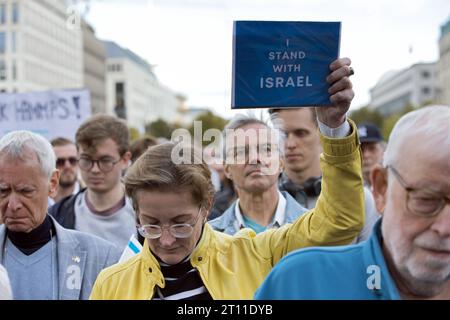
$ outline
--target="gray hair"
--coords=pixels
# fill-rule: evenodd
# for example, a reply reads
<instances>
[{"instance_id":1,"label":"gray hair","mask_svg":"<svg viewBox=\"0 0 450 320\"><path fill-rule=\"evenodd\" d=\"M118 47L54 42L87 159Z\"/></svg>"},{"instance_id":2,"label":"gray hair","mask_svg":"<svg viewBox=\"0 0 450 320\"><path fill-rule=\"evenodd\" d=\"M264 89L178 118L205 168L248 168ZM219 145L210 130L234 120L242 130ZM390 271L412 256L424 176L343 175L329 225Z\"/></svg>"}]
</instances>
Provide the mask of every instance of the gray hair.
<instances>
[{"instance_id":1,"label":"gray hair","mask_svg":"<svg viewBox=\"0 0 450 320\"><path fill-rule=\"evenodd\" d=\"M426 140L428 145L436 146L436 152L441 152L438 150L450 151L450 132L449 128L450 118L450 106L433 105L425 107L408 113L402 117L396 124L391 132L384 156L383 166L397 164L401 156L404 143L410 141L413 134Z\"/></svg>"},{"instance_id":2,"label":"gray hair","mask_svg":"<svg viewBox=\"0 0 450 320\"><path fill-rule=\"evenodd\" d=\"M55 169L56 161L56 157L50 142L43 137L29 131L22 130L18 131L13 131L7 134L0 139L0 155L6 155L23 160L26 160L24 152L30 151L36 154L39 163L41 167L42 173L50 179L51 176Z\"/></svg>"},{"instance_id":3,"label":"gray hair","mask_svg":"<svg viewBox=\"0 0 450 320\"><path fill-rule=\"evenodd\" d=\"M278 136L278 141L277 143L279 152L281 157L284 156L284 145L285 135L283 130L281 130L282 126L280 119L274 118L267 120L258 119L253 113L250 112L246 114L238 114L233 117L223 129L222 138L222 145L223 159L227 158L226 157L227 146L226 145L226 138L227 132L233 131L243 127L247 125L258 124L265 126L274 133L277 138Z\"/></svg>"}]
</instances>

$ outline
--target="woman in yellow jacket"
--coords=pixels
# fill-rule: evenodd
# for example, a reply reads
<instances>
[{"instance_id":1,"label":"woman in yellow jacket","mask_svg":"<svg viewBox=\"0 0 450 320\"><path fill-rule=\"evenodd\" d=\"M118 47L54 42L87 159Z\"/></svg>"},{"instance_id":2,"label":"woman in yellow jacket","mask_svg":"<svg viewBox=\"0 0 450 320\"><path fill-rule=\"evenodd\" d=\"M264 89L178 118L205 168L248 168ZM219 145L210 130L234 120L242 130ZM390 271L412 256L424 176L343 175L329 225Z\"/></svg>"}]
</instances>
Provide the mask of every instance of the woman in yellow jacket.
<instances>
[{"instance_id":1,"label":"woman in yellow jacket","mask_svg":"<svg viewBox=\"0 0 450 320\"><path fill-rule=\"evenodd\" d=\"M130 167L125 178L126 193L131 198L140 222L139 231L146 239L141 252L125 262L114 265L102 271L96 280L90 299L252 299L254 292L275 264L286 254L293 250L310 246L341 245L350 243L358 234L364 223L364 201L359 144L355 125L345 117L353 95L349 78L352 73L349 59L343 58L331 63L332 72L327 80L331 85L331 96L332 106L316 108L320 124L327 130L344 132L345 138L332 138L321 136L323 151L321 162L323 175L322 192L315 208L301 216L292 224L285 225L278 229L271 229L256 235L254 231L245 229L231 236L213 230L206 222L212 203L214 192L207 165L197 158L195 150L178 144L169 143L152 147ZM182 154L193 160L190 164L175 164L173 157ZM263 167L280 154L273 149L268 159L258 159L259 166ZM246 145L246 151L256 146ZM247 162L243 166L255 166Z\"/></svg>"}]
</instances>

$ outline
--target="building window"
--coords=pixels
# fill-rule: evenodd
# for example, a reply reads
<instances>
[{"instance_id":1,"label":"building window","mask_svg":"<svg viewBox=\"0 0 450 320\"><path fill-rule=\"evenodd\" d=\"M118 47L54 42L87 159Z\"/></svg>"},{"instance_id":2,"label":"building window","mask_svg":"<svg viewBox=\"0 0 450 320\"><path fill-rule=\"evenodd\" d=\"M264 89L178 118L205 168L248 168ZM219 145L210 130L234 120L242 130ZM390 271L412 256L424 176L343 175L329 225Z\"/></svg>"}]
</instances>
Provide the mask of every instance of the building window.
<instances>
[{"instance_id":1,"label":"building window","mask_svg":"<svg viewBox=\"0 0 450 320\"><path fill-rule=\"evenodd\" d=\"M423 95L428 95L430 92L430 88L428 87L423 87L421 90Z\"/></svg>"},{"instance_id":2,"label":"building window","mask_svg":"<svg viewBox=\"0 0 450 320\"><path fill-rule=\"evenodd\" d=\"M114 72L118 72L122 71L122 67L121 64L111 64L109 65L108 65L107 69L109 70L107 71Z\"/></svg>"},{"instance_id":3,"label":"building window","mask_svg":"<svg viewBox=\"0 0 450 320\"><path fill-rule=\"evenodd\" d=\"M2 24L2 25L6 23L6 5L7 4L4 3L0 4L0 24Z\"/></svg>"},{"instance_id":4,"label":"building window","mask_svg":"<svg viewBox=\"0 0 450 320\"><path fill-rule=\"evenodd\" d=\"M6 37L6 33L4 32L0 32L0 54L4 54L6 50L6 43L5 39Z\"/></svg>"},{"instance_id":5,"label":"building window","mask_svg":"<svg viewBox=\"0 0 450 320\"><path fill-rule=\"evenodd\" d=\"M16 53L17 47L17 35L15 31L14 30L11 34L11 49L12 53Z\"/></svg>"},{"instance_id":6,"label":"building window","mask_svg":"<svg viewBox=\"0 0 450 320\"><path fill-rule=\"evenodd\" d=\"M125 92L124 83L122 82L116 82L115 85L115 103L114 110L118 118L127 119L126 107L125 102Z\"/></svg>"},{"instance_id":7,"label":"building window","mask_svg":"<svg viewBox=\"0 0 450 320\"><path fill-rule=\"evenodd\" d=\"M6 64L4 60L0 60L0 80L6 80L7 77Z\"/></svg>"},{"instance_id":8,"label":"building window","mask_svg":"<svg viewBox=\"0 0 450 320\"><path fill-rule=\"evenodd\" d=\"M17 67L16 62L14 59L12 62L12 80L17 80Z\"/></svg>"},{"instance_id":9,"label":"building window","mask_svg":"<svg viewBox=\"0 0 450 320\"><path fill-rule=\"evenodd\" d=\"M422 73L422 77L425 78L429 78L430 76L430 72L428 71L423 71Z\"/></svg>"},{"instance_id":10,"label":"building window","mask_svg":"<svg viewBox=\"0 0 450 320\"><path fill-rule=\"evenodd\" d=\"M17 24L19 20L19 8L18 3L13 3L12 6L12 20L13 24Z\"/></svg>"}]
</instances>

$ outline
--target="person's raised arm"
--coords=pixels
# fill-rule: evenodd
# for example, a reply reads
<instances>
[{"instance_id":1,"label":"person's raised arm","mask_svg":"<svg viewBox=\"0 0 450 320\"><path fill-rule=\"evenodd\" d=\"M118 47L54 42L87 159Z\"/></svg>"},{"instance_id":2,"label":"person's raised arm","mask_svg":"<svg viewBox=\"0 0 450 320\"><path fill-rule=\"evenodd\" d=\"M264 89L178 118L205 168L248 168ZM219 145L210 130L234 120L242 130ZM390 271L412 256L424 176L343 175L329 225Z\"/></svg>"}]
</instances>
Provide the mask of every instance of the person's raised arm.
<instances>
[{"instance_id":1,"label":"person's raised arm","mask_svg":"<svg viewBox=\"0 0 450 320\"><path fill-rule=\"evenodd\" d=\"M359 141L355 124L345 117L354 95L349 77L354 73L350 66L350 58L341 58L333 62L330 66L331 71L326 81L330 84L331 106L316 107L317 115L321 132L321 143L324 151L321 156L322 184L322 190L315 208L298 218L292 225L288 225L277 230L271 230L255 238L255 243L261 250L262 254L270 254L274 264L290 250L313 246L324 246L349 244L358 234L364 225L364 197L361 167L361 155L359 147ZM268 246L271 251L266 251Z\"/></svg>"}]
</instances>

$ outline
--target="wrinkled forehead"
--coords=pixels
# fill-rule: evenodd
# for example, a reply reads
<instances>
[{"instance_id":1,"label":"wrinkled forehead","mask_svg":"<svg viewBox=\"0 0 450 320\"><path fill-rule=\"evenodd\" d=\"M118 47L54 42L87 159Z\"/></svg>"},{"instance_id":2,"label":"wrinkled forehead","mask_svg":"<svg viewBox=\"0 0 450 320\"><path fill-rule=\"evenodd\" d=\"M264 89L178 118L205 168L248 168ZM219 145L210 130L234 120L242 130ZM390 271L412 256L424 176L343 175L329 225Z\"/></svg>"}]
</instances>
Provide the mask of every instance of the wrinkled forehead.
<instances>
[{"instance_id":1,"label":"wrinkled forehead","mask_svg":"<svg viewBox=\"0 0 450 320\"><path fill-rule=\"evenodd\" d=\"M0 181L14 181L27 184L35 184L39 182L41 178L46 181L47 179L46 174L44 173L41 165L36 154L32 152L25 152L20 154L20 158L19 156L0 154Z\"/></svg>"},{"instance_id":2,"label":"wrinkled forehead","mask_svg":"<svg viewBox=\"0 0 450 320\"><path fill-rule=\"evenodd\" d=\"M0 152L0 164L5 164L18 161L23 162L27 162L36 163L36 165L39 165L39 159L36 153L26 147L19 153L21 154L11 154L3 152Z\"/></svg>"},{"instance_id":3,"label":"wrinkled forehead","mask_svg":"<svg viewBox=\"0 0 450 320\"><path fill-rule=\"evenodd\" d=\"M277 130L273 130L273 129L262 124L257 123L253 124L249 124L236 129L226 131L226 138L227 150L231 148L236 148L250 146L255 146L268 144L273 145L277 145L279 140L278 134Z\"/></svg>"}]
</instances>

